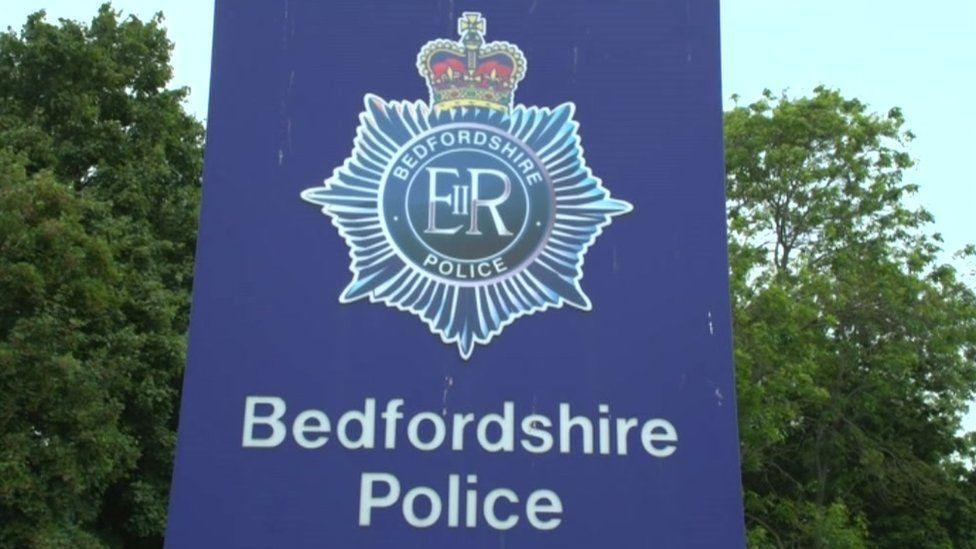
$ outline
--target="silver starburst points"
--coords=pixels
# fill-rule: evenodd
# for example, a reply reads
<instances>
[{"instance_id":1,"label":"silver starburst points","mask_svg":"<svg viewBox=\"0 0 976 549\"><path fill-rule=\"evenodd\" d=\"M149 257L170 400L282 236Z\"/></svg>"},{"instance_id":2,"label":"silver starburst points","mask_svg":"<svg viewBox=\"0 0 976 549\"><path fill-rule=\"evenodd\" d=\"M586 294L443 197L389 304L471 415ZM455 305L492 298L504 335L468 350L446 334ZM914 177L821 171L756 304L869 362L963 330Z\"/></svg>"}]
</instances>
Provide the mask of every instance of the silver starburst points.
<instances>
[{"instance_id":1,"label":"silver starburst points","mask_svg":"<svg viewBox=\"0 0 976 549\"><path fill-rule=\"evenodd\" d=\"M518 105L508 114L486 109L457 109L435 112L422 102L387 101L368 94L350 157L321 186L304 190L302 199L322 206L322 212L330 218L350 248L352 280L339 297L342 304L364 299L418 315L445 344L456 344L462 358L469 359L476 344L487 344L518 317L568 304L582 310L591 310L591 302L580 286L584 254L613 217L631 211L631 204L613 198L585 164L572 102L552 109ZM435 275L404 255L391 236L381 203L384 185L388 183L390 167L404 148L440 126L460 122L498 128L533 151L547 174L554 203L551 229L528 261L477 285L460 284Z\"/></svg>"}]
</instances>

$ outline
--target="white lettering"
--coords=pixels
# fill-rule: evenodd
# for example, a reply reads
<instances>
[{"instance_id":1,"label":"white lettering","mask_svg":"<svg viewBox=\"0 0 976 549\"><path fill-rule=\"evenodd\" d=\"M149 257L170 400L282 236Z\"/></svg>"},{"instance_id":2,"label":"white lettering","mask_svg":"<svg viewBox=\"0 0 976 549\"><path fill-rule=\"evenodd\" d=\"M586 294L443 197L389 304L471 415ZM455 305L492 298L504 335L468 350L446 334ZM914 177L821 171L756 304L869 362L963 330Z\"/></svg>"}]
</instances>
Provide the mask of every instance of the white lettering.
<instances>
[{"instance_id":1,"label":"white lettering","mask_svg":"<svg viewBox=\"0 0 976 549\"><path fill-rule=\"evenodd\" d=\"M505 519L499 519L495 512L495 504L498 499L505 498L514 504L519 502L517 495L512 490L505 488L501 488L490 491L486 496L483 503L483 513L488 524L492 527L499 530L506 530L510 529L516 525L518 521L518 515L511 514Z\"/></svg>"},{"instance_id":2,"label":"white lettering","mask_svg":"<svg viewBox=\"0 0 976 549\"><path fill-rule=\"evenodd\" d=\"M541 530L552 530L559 526L562 521L561 518L540 519L539 514L561 514L563 511L562 503L558 495L554 491L542 489L534 491L528 498L526 510L526 515L530 524L534 527Z\"/></svg>"},{"instance_id":3,"label":"white lettering","mask_svg":"<svg viewBox=\"0 0 976 549\"><path fill-rule=\"evenodd\" d=\"M503 406L503 415L493 414L486 414L479 422L477 428L477 437L482 448L489 452L494 452L505 451L509 452L514 451L514 402L505 402ZM501 434L497 441L490 441L488 438L488 429L491 424L497 424L500 428Z\"/></svg>"},{"instance_id":4,"label":"white lettering","mask_svg":"<svg viewBox=\"0 0 976 549\"><path fill-rule=\"evenodd\" d=\"M655 442L677 442L677 432L671 423L663 419L651 419L644 423L641 432L641 437L644 448L650 455L660 458L668 457L676 451L676 446L672 444L668 444L661 446L655 445Z\"/></svg>"},{"instance_id":5,"label":"white lettering","mask_svg":"<svg viewBox=\"0 0 976 549\"><path fill-rule=\"evenodd\" d=\"M364 411L352 410L343 414L338 421L336 434L341 444L348 449L357 449L361 448L370 449L374 448L375 442L375 399L371 398L366 398L364 406ZM359 423L361 427L359 437L355 440L350 437L348 433L348 425L353 422Z\"/></svg>"},{"instance_id":6,"label":"white lettering","mask_svg":"<svg viewBox=\"0 0 976 549\"><path fill-rule=\"evenodd\" d=\"M584 416L570 417L570 405L566 403L559 404L560 421L560 453L569 453L571 448L571 431L573 427L577 427L582 431L583 443L583 453L588 454L593 454L593 426L591 421Z\"/></svg>"},{"instance_id":7,"label":"white lettering","mask_svg":"<svg viewBox=\"0 0 976 549\"><path fill-rule=\"evenodd\" d=\"M285 438L287 430L284 424L280 420L286 411L286 405L283 399L276 397L248 396L245 403L245 411L242 447L269 448L278 446ZM254 434L254 425L265 425L271 428L271 436L264 438L257 438ZM256 416L256 408L260 405L268 405L272 407L272 413L268 416Z\"/></svg>"},{"instance_id":8,"label":"white lettering","mask_svg":"<svg viewBox=\"0 0 976 549\"><path fill-rule=\"evenodd\" d=\"M424 451L430 451L439 447L444 442L446 431L446 427L443 419L438 415L432 412L423 412L411 418L408 424L408 438L413 446ZM423 421L428 421L434 426L434 435L430 440L425 442L420 439L419 434L420 426Z\"/></svg>"},{"instance_id":9,"label":"white lettering","mask_svg":"<svg viewBox=\"0 0 976 549\"><path fill-rule=\"evenodd\" d=\"M386 473L362 473L361 478L359 516L359 526L370 526L371 522L371 512L373 508L384 508L392 506L398 499L400 494L400 483L393 475ZM374 497L373 485L378 482L382 482L386 484L388 488L386 495L379 497Z\"/></svg>"},{"instance_id":10,"label":"white lettering","mask_svg":"<svg viewBox=\"0 0 976 549\"><path fill-rule=\"evenodd\" d=\"M323 412L316 410L307 410L302 412L295 418L292 429L293 436L297 444L302 447L308 449L314 449L325 445L329 438L324 434L329 432L331 428L329 419ZM312 438L307 438L307 433L322 433L322 435Z\"/></svg>"}]
</instances>

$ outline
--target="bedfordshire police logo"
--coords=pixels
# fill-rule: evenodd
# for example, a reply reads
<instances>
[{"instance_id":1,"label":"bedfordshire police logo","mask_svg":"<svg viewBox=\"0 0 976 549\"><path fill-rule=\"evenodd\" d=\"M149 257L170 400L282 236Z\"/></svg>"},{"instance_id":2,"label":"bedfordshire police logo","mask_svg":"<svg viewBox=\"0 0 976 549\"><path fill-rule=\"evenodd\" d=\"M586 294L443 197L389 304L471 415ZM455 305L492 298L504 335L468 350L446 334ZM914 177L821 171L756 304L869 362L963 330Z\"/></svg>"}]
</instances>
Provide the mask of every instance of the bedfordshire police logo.
<instances>
[{"instance_id":1,"label":"bedfordshire police logo","mask_svg":"<svg viewBox=\"0 0 976 549\"><path fill-rule=\"evenodd\" d=\"M518 317L567 304L586 311L592 306L581 287L583 256L613 216L631 211L631 204L613 198L585 164L572 102L549 108L513 105L514 91L526 72L526 60L517 46L504 42L485 43L486 21L479 13L465 12L458 22L459 41L437 40L425 44L418 57L418 69L428 82L431 103L386 100L367 94L351 156L320 186L303 191L302 199L320 205L349 246L353 279L339 298L343 304L366 298L419 316L446 344L456 344L463 359L470 357L476 344L487 344Z\"/></svg>"}]
</instances>

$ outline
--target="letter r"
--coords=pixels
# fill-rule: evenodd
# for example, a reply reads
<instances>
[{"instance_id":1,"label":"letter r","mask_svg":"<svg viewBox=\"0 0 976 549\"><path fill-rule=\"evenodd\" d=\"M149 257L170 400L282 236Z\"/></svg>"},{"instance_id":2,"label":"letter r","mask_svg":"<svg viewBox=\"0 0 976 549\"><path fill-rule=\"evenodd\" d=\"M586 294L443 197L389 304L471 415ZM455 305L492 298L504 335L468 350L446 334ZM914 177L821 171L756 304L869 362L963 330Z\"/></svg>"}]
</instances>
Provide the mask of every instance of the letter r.
<instances>
[{"instance_id":1,"label":"letter r","mask_svg":"<svg viewBox=\"0 0 976 549\"><path fill-rule=\"evenodd\" d=\"M511 236L512 234L505 225L501 216L498 211L498 207L506 201L511 193L511 181L505 173L498 170L492 169L468 168L471 178L470 226L465 234L472 235L480 235L478 216L480 206L488 209L497 231L500 236ZM482 199L479 195L479 183L482 175L489 175L499 178L503 183L503 191L498 197L490 199Z\"/></svg>"}]
</instances>

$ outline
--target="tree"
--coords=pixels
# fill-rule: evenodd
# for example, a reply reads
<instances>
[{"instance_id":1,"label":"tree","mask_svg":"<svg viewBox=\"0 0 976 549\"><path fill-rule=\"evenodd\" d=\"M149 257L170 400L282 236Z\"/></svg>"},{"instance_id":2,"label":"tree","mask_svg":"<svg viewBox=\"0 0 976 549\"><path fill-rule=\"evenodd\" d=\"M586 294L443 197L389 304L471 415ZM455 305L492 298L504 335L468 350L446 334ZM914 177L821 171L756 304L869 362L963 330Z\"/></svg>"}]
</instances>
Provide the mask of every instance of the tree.
<instances>
[{"instance_id":1,"label":"tree","mask_svg":"<svg viewBox=\"0 0 976 549\"><path fill-rule=\"evenodd\" d=\"M64 20L55 25L45 21L43 12L31 16L20 32L0 34L0 395L0 537L0 546L158 546L164 527L184 352L195 237L203 133L201 125L182 110L187 89L168 90L170 44L161 25L161 14L147 22L124 17L104 4L89 26Z\"/></svg>"},{"instance_id":2,"label":"tree","mask_svg":"<svg viewBox=\"0 0 976 549\"><path fill-rule=\"evenodd\" d=\"M905 150L912 137L897 108L881 116L836 91L819 87L811 97L795 99L766 93L756 104L737 106L726 115L727 178L735 342L747 516L751 544L762 547L976 547L976 477L962 462L973 455L973 440L959 434L961 416L976 389L976 299L950 266L939 264L940 238L925 231L930 214L906 206L905 198L917 189L902 178L913 161Z\"/></svg>"}]
</instances>

